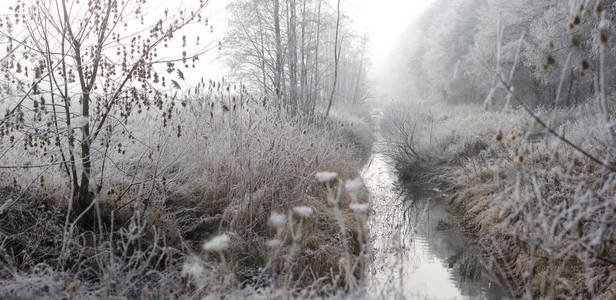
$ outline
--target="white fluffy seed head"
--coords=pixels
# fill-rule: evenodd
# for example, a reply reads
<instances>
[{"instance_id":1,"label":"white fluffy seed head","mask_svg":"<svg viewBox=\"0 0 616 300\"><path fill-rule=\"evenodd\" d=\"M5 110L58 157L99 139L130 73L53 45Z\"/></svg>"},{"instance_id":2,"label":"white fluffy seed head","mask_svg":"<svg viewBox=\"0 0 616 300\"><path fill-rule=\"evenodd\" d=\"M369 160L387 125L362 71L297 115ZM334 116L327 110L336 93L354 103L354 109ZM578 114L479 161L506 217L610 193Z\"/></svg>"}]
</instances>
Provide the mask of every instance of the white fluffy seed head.
<instances>
[{"instance_id":1,"label":"white fluffy seed head","mask_svg":"<svg viewBox=\"0 0 616 300\"><path fill-rule=\"evenodd\" d=\"M316 179L320 182L329 182L337 178L338 174L334 172L329 172L325 171L327 172L319 172L315 174Z\"/></svg>"},{"instance_id":2,"label":"white fluffy seed head","mask_svg":"<svg viewBox=\"0 0 616 300\"><path fill-rule=\"evenodd\" d=\"M203 249L207 251L218 252L224 251L225 250L229 248L230 243L230 239L228 235L224 234L215 237L211 239L203 244Z\"/></svg>"},{"instance_id":3,"label":"white fluffy seed head","mask_svg":"<svg viewBox=\"0 0 616 300\"><path fill-rule=\"evenodd\" d=\"M182 272L181 273L183 277L191 276L195 278L200 278L203 273L205 272L205 268L203 266L197 258L191 258L185 262L182 268Z\"/></svg>"},{"instance_id":4,"label":"white fluffy seed head","mask_svg":"<svg viewBox=\"0 0 616 300\"><path fill-rule=\"evenodd\" d=\"M310 216L312 214L313 210L311 207L305 206L297 206L293 208L293 210L298 216L306 218Z\"/></svg>"},{"instance_id":5,"label":"white fluffy seed head","mask_svg":"<svg viewBox=\"0 0 616 300\"><path fill-rule=\"evenodd\" d=\"M345 190L350 193L357 193L363 186L363 184L360 178L356 178L352 180L347 180L345 183Z\"/></svg>"},{"instance_id":6,"label":"white fluffy seed head","mask_svg":"<svg viewBox=\"0 0 616 300\"><path fill-rule=\"evenodd\" d=\"M269 220L270 224L274 227L277 228L281 228L285 226L286 220L286 216L282 214L276 213L278 212L273 212L270 217Z\"/></svg>"},{"instance_id":7,"label":"white fluffy seed head","mask_svg":"<svg viewBox=\"0 0 616 300\"><path fill-rule=\"evenodd\" d=\"M352 211L358 214L362 214L367 212L369 207L369 205L368 204L352 203L349 207Z\"/></svg>"},{"instance_id":8,"label":"white fluffy seed head","mask_svg":"<svg viewBox=\"0 0 616 300\"><path fill-rule=\"evenodd\" d=\"M278 239L271 239L273 240L269 240L266 242L266 246L270 248L278 248L282 245L282 241Z\"/></svg>"}]
</instances>

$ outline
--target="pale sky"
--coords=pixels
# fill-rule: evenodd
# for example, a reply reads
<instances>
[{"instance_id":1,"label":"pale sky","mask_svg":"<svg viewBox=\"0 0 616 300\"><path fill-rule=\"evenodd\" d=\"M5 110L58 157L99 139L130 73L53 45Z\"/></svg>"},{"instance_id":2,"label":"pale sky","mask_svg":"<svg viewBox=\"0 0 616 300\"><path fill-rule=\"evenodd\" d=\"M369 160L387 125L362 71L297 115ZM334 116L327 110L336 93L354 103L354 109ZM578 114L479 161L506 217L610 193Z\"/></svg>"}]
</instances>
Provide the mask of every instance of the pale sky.
<instances>
[{"instance_id":1,"label":"pale sky","mask_svg":"<svg viewBox=\"0 0 616 300\"><path fill-rule=\"evenodd\" d=\"M428 7L433 0L341 0L347 4L346 8L352 20L356 23L357 31L367 33L371 41L371 58L375 68L379 68L384 63L395 44L398 39L411 23L417 17Z\"/></svg>"},{"instance_id":2,"label":"pale sky","mask_svg":"<svg viewBox=\"0 0 616 300\"><path fill-rule=\"evenodd\" d=\"M378 69L385 61L396 42L412 21L420 15L433 0L342 0L343 11L353 22L357 33L366 33L370 40L370 56L374 69ZM206 41L213 41L217 44L225 36L228 16L225 7L233 0L210 0L204 15L209 18L210 23L214 28L214 33L204 36ZM216 48L208 54L201 58L203 69L198 71L206 78L218 78L226 73L224 62L218 58L218 50ZM188 4L194 0L174 1L173 6ZM159 0L161 6L166 6L167 0ZM328 0L334 8L335 0Z\"/></svg>"}]
</instances>

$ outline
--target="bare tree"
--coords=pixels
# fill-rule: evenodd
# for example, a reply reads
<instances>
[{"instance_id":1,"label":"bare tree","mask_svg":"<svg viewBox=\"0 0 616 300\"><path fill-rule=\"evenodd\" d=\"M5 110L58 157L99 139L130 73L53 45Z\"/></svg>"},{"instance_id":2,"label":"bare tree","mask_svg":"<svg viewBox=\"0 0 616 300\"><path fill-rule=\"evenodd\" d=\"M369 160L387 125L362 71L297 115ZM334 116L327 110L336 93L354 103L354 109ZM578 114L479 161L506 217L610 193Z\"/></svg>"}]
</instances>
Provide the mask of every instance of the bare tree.
<instances>
[{"instance_id":1,"label":"bare tree","mask_svg":"<svg viewBox=\"0 0 616 300\"><path fill-rule=\"evenodd\" d=\"M21 46L23 50L14 52L0 68L11 84L15 84L21 100L15 103L0 123L1 130L13 131L26 142L27 147L38 145L55 146L58 155L47 155L52 151L45 146L41 159L51 157L49 164L61 165L70 183L74 216L80 215L92 207L93 193L100 189L94 181L94 174L103 172L106 155L114 128L127 122L129 117L137 111L154 106L162 110L163 101L174 99L163 89L168 81L174 87L179 88L178 82L159 74L155 66L163 64L169 73L183 79L183 72L174 64L179 63L187 67L190 61L196 61L206 48L187 54L187 36L174 36L187 25L208 22L200 16L208 1L200 1L192 11L181 10L173 17L167 10L149 26L144 21L145 1L100 0L83 3L76 1L46 0L28 4L20 0L13 8L15 19L10 26L23 28L23 30L7 30L0 33L12 42ZM161 59L159 50L172 42L182 43L182 54L172 58ZM22 72L29 68L18 58L22 55L30 58L32 72ZM163 114L164 122L172 116ZM94 147L98 144L102 144L102 150ZM9 53L16 48L9 47ZM138 30L131 29L135 24Z\"/></svg>"},{"instance_id":2,"label":"bare tree","mask_svg":"<svg viewBox=\"0 0 616 300\"><path fill-rule=\"evenodd\" d=\"M332 89L329 100L326 112L324 117L328 117L332 106L333 100L335 94L338 77L338 69L340 49L339 48L339 40L340 18L340 0L337 0L337 14L336 25L334 45L334 76Z\"/></svg>"},{"instance_id":3,"label":"bare tree","mask_svg":"<svg viewBox=\"0 0 616 300\"><path fill-rule=\"evenodd\" d=\"M278 105L280 105L281 99L284 92L282 91L283 86L282 81L283 74L282 51L281 33L280 24L280 7L279 0L273 0L274 4L274 24L275 38L276 50L275 73L275 89Z\"/></svg>"},{"instance_id":4,"label":"bare tree","mask_svg":"<svg viewBox=\"0 0 616 300\"><path fill-rule=\"evenodd\" d=\"M288 53L289 57L288 62L289 82L290 88L290 96L288 100L288 106L287 108L291 114L296 114L298 100L297 85L297 38L296 27L297 25L296 0L289 0L287 4L288 6L288 27L287 25L288 33Z\"/></svg>"}]
</instances>

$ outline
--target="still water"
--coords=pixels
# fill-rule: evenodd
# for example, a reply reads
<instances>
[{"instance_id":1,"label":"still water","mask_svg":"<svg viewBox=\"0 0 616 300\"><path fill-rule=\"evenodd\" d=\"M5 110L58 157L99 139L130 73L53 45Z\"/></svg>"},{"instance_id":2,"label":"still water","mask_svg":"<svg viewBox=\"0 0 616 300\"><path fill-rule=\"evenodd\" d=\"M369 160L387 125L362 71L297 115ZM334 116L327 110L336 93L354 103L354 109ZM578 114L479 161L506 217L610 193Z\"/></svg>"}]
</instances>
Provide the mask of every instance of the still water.
<instances>
[{"instance_id":1,"label":"still water","mask_svg":"<svg viewBox=\"0 0 616 300\"><path fill-rule=\"evenodd\" d=\"M374 299L500 299L505 298L504 290L489 276L476 256L473 249L469 248L464 237L455 224L455 220L446 210L443 201L438 200L438 194L418 196L402 192L397 183L397 177L382 155L377 152L373 155L362 171L363 180L371 194L373 211L369 223L372 251L372 261L368 267L367 286L367 298Z\"/></svg>"}]
</instances>

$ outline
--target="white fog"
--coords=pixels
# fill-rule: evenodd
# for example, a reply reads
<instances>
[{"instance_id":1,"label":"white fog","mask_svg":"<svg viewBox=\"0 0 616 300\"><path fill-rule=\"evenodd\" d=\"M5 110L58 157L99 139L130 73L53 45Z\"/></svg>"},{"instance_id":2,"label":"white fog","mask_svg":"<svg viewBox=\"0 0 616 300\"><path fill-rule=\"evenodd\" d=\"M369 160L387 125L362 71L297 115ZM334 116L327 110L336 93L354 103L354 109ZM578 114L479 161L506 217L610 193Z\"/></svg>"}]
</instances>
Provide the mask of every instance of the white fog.
<instances>
[{"instance_id":1,"label":"white fog","mask_svg":"<svg viewBox=\"0 0 616 300\"><path fill-rule=\"evenodd\" d=\"M616 49L613 40L616 23L616 2L606 0L196 0L3 0L0 4L0 299L616 299Z\"/></svg>"}]
</instances>

